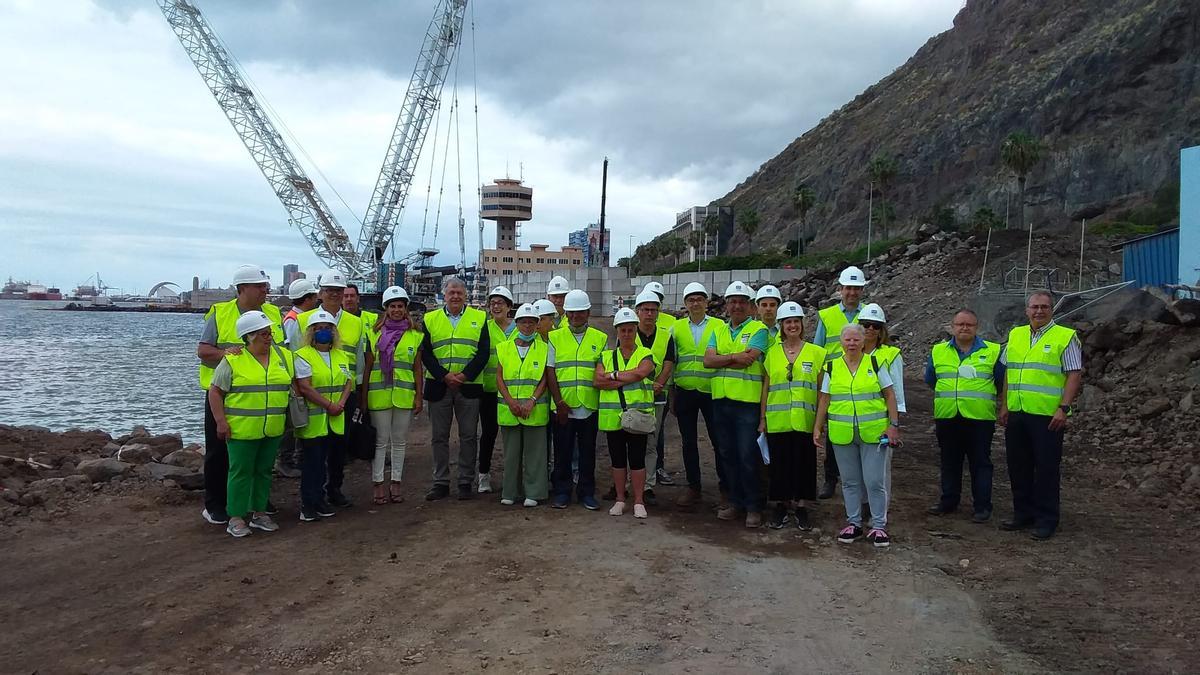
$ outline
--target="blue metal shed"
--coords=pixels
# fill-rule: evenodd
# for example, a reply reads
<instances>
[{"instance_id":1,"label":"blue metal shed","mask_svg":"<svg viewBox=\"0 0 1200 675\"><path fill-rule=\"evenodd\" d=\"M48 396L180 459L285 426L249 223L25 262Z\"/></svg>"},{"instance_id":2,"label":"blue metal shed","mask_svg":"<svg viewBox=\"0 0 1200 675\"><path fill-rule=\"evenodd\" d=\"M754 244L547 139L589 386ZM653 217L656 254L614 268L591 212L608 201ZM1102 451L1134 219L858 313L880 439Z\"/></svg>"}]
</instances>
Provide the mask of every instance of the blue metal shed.
<instances>
[{"instance_id":1,"label":"blue metal shed","mask_svg":"<svg viewBox=\"0 0 1200 675\"><path fill-rule=\"evenodd\" d=\"M1178 284L1179 247L1180 243L1179 227L1122 242L1113 247L1123 249L1123 281L1135 281L1137 286L1162 286Z\"/></svg>"}]
</instances>

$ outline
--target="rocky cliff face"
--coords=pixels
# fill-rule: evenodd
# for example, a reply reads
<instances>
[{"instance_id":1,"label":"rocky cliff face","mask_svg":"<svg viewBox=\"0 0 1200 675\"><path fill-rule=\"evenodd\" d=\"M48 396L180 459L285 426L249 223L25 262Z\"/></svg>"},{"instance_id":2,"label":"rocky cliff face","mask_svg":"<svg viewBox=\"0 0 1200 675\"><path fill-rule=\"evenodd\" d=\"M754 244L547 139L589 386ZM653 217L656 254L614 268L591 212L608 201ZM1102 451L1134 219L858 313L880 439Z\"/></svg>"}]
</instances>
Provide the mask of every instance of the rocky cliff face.
<instances>
[{"instance_id":1,"label":"rocky cliff face","mask_svg":"<svg viewBox=\"0 0 1200 675\"><path fill-rule=\"evenodd\" d=\"M1000 164L999 144L1012 131L1027 131L1047 144L1048 154L1028 178L1027 217L1040 225L1060 226L1079 218L1100 218L1149 198L1157 189L1178 180L1179 149L1200 143L1200 3L1195 0L1077 0L1073 2L1029 2L1025 0L969 0L950 30L929 40L908 62L800 137L717 203L758 210L763 220L754 244L780 246L796 233L797 218L790 199L798 179L816 189L819 205L809 216L821 249L864 240L868 208L868 160L878 152L896 157L900 169L889 197L896 210L895 232L911 231L935 209L948 206L963 221L984 205L1003 218L1009 198L1014 228L1018 209L1014 176ZM745 235L735 233L732 253L746 251Z\"/></svg>"}]
</instances>

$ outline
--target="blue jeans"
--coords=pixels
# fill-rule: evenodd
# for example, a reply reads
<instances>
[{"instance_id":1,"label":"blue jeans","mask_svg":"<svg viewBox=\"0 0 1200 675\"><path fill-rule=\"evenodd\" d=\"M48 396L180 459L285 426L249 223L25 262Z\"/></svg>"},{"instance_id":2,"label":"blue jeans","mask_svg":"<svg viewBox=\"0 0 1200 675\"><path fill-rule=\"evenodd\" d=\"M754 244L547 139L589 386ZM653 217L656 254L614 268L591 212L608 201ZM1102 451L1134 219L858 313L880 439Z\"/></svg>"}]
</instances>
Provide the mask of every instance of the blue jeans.
<instances>
[{"instance_id":1,"label":"blue jeans","mask_svg":"<svg viewBox=\"0 0 1200 675\"><path fill-rule=\"evenodd\" d=\"M891 449L881 449L878 443L865 443L856 434L855 442L849 445L833 445L841 477L843 495L848 522L862 528L863 523L861 515L864 493L869 503L871 512L871 528L886 529L888 511L890 482L889 478Z\"/></svg>"},{"instance_id":2,"label":"blue jeans","mask_svg":"<svg viewBox=\"0 0 1200 675\"><path fill-rule=\"evenodd\" d=\"M764 503L759 477L762 458L757 442L760 415L759 404L742 402L726 399L714 399L713 406L715 416L719 422L717 426L719 453L725 468L725 477L728 484L730 502L735 508L749 512L762 512Z\"/></svg>"},{"instance_id":3,"label":"blue jeans","mask_svg":"<svg viewBox=\"0 0 1200 675\"><path fill-rule=\"evenodd\" d=\"M312 509L325 500L325 487L327 476L327 461L329 450L332 444L341 441L342 436L329 434L321 437L306 439L301 439L301 472L300 489L301 503L303 507Z\"/></svg>"}]
</instances>

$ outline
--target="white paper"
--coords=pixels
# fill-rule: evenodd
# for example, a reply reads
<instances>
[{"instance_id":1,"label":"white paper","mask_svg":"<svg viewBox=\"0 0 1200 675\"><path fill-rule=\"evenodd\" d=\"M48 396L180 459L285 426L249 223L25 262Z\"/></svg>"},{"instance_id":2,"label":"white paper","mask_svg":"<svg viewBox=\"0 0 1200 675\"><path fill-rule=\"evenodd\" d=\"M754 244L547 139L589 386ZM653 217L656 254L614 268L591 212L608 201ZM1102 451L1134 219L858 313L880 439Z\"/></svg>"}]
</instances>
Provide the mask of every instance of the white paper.
<instances>
[{"instance_id":1,"label":"white paper","mask_svg":"<svg viewBox=\"0 0 1200 675\"><path fill-rule=\"evenodd\" d=\"M757 440L758 444L764 464L769 465L770 463L770 457L766 434L761 432Z\"/></svg>"}]
</instances>

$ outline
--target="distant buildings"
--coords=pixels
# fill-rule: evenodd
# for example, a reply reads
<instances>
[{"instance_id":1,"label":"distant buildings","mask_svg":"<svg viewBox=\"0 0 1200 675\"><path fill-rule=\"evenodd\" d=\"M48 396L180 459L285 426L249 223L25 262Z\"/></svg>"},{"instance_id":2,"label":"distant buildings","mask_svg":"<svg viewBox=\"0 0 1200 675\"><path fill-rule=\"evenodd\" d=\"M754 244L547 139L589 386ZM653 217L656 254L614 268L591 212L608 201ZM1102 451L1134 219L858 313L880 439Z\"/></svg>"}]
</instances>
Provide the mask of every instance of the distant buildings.
<instances>
[{"instance_id":1,"label":"distant buildings","mask_svg":"<svg viewBox=\"0 0 1200 675\"><path fill-rule=\"evenodd\" d=\"M610 250L611 238L611 230L604 230L604 244L602 249L600 243L600 229L598 224L591 223L586 228L569 233L569 246L581 248L582 252L583 266L588 267L602 267L607 265L602 253Z\"/></svg>"},{"instance_id":2,"label":"distant buildings","mask_svg":"<svg viewBox=\"0 0 1200 675\"><path fill-rule=\"evenodd\" d=\"M399 262L391 262L389 263L380 263L378 271L377 286L380 292L385 289L391 286L405 286L405 265Z\"/></svg>"},{"instance_id":3,"label":"distant buildings","mask_svg":"<svg viewBox=\"0 0 1200 675\"><path fill-rule=\"evenodd\" d=\"M686 262L707 259L725 252L733 233L734 219L732 206L695 206L677 214L675 225L672 229L672 234L679 237L688 243ZM691 236L693 232L703 231L710 216L716 216L717 233L706 236L704 242L697 248L692 245Z\"/></svg>"},{"instance_id":4,"label":"distant buildings","mask_svg":"<svg viewBox=\"0 0 1200 675\"><path fill-rule=\"evenodd\" d=\"M532 219L532 188L523 185L521 180L502 178L482 187L480 218L496 222L496 248L484 248L480 253L479 267L487 278L488 285L510 285L524 279L528 273L546 271L560 273L584 265L583 247L568 245L558 251L550 250L549 244L531 244L529 250L519 250L521 222Z\"/></svg>"},{"instance_id":5,"label":"distant buildings","mask_svg":"<svg viewBox=\"0 0 1200 675\"><path fill-rule=\"evenodd\" d=\"M282 286L284 293L285 291L295 279L305 278L305 274L299 271L298 265L294 264L286 264L283 269Z\"/></svg>"}]
</instances>

